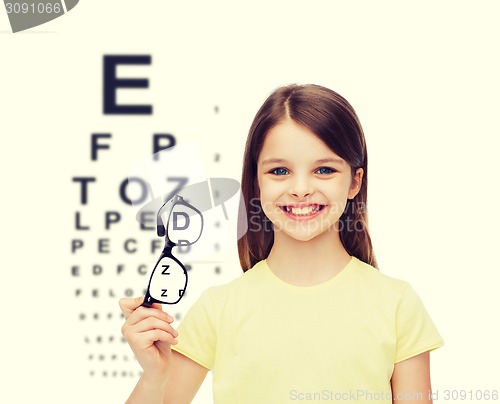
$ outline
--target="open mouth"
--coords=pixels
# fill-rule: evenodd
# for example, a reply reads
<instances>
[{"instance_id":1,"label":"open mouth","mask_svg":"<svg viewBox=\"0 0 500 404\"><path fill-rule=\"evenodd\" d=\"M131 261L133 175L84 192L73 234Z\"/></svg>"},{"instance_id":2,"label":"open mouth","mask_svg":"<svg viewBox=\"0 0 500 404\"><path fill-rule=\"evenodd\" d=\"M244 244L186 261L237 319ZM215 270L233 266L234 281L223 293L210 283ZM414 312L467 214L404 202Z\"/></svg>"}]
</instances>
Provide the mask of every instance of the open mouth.
<instances>
[{"instance_id":1,"label":"open mouth","mask_svg":"<svg viewBox=\"0 0 500 404\"><path fill-rule=\"evenodd\" d=\"M288 215L293 217L300 218L308 218L314 216L323 210L327 206L320 204L312 204L302 207L290 206L286 205L280 206L280 209Z\"/></svg>"}]
</instances>

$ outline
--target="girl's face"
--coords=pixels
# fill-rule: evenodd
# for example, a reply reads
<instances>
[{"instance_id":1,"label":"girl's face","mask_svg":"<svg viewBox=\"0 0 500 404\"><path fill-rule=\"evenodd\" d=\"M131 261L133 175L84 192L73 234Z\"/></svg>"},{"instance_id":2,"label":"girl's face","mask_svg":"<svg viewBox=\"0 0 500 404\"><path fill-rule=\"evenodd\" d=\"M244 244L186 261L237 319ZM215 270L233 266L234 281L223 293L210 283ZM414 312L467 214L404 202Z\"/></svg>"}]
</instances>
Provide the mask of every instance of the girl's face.
<instances>
[{"instance_id":1,"label":"girl's face","mask_svg":"<svg viewBox=\"0 0 500 404\"><path fill-rule=\"evenodd\" d=\"M308 241L329 230L338 220L346 207L347 199L354 198L360 188L364 169L358 168L353 182L349 164L333 152L323 141L307 128L290 119L286 119L274 126L267 134L257 163L261 205L265 214L274 225L275 235L279 231L297 240Z\"/></svg>"}]
</instances>

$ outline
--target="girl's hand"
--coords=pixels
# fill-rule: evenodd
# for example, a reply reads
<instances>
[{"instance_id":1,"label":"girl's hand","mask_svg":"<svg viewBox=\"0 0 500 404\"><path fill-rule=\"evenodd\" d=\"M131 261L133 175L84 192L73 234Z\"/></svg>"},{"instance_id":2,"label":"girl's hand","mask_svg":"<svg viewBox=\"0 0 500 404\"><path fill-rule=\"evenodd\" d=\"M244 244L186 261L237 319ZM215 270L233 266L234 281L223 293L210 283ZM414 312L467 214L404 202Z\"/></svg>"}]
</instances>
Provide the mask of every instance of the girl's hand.
<instances>
[{"instance_id":1,"label":"girl's hand","mask_svg":"<svg viewBox=\"0 0 500 404\"><path fill-rule=\"evenodd\" d=\"M137 298L124 298L120 299L119 303L121 310L124 315L126 320L121 330L123 335L130 346L144 372L144 377L163 379L167 376L172 359L171 345L177 344L177 332L171 325L174 319L169 315L162 311L161 304L153 304L152 308L142 307L143 297Z\"/></svg>"}]
</instances>

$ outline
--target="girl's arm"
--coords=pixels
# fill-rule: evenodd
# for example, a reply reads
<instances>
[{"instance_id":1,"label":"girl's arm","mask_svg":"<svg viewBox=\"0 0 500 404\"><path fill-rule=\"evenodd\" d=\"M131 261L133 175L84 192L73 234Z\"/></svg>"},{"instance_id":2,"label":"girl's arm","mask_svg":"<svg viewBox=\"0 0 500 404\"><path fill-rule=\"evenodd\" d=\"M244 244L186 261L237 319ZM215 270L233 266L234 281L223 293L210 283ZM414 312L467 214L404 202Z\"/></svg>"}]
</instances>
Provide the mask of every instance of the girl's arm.
<instances>
[{"instance_id":1,"label":"girl's arm","mask_svg":"<svg viewBox=\"0 0 500 404\"><path fill-rule=\"evenodd\" d=\"M395 364L391 380L393 403L416 404L432 404L430 374L430 363L429 352L427 351Z\"/></svg>"},{"instance_id":2,"label":"girl's arm","mask_svg":"<svg viewBox=\"0 0 500 404\"><path fill-rule=\"evenodd\" d=\"M129 344L143 370L143 374L129 398L126 404L179 404L190 403L196 394L207 373L208 369L179 353L171 350L171 344L177 344L175 337L179 334L171 325L173 317L162 311L161 305L155 304L148 308L140 306L144 298L141 296L137 298L125 298L120 300L120 307L126 320L122 328L122 333Z\"/></svg>"},{"instance_id":3,"label":"girl's arm","mask_svg":"<svg viewBox=\"0 0 500 404\"><path fill-rule=\"evenodd\" d=\"M166 392L164 398L163 404L187 404L191 403L199 389L208 372L208 369L178 352L172 351L173 356L172 367L172 372L170 376L167 380Z\"/></svg>"},{"instance_id":4,"label":"girl's arm","mask_svg":"<svg viewBox=\"0 0 500 404\"><path fill-rule=\"evenodd\" d=\"M148 377L143 374L126 403L131 404L137 403L140 404L148 403L169 404L187 404L191 403L205 378L208 371L209 370L176 351L172 351L172 359L168 377Z\"/></svg>"}]
</instances>

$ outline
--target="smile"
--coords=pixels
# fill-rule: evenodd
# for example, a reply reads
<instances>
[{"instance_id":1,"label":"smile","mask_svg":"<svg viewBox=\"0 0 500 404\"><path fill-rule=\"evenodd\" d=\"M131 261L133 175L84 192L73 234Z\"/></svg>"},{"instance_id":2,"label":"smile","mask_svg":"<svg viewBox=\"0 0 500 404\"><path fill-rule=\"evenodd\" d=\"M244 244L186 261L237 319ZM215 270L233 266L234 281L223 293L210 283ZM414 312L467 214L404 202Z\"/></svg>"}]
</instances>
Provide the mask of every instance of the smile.
<instances>
[{"instance_id":1,"label":"smile","mask_svg":"<svg viewBox=\"0 0 500 404\"><path fill-rule=\"evenodd\" d=\"M280 209L288 216L295 219L310 219L314 217L320 213L327 205L314 204L309 205L300 207L287 205L281 206L280 205Z\"/></svg>"}]
</instances>

